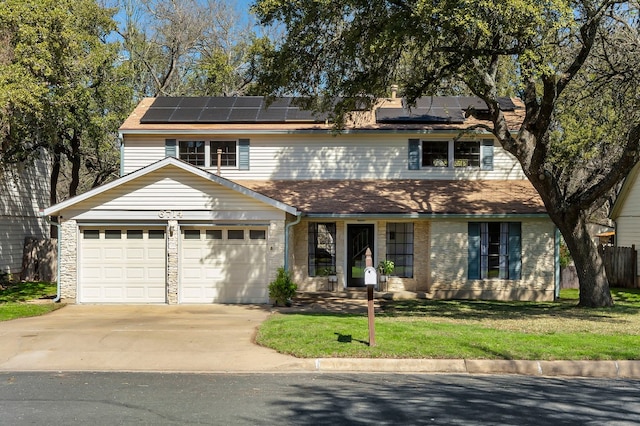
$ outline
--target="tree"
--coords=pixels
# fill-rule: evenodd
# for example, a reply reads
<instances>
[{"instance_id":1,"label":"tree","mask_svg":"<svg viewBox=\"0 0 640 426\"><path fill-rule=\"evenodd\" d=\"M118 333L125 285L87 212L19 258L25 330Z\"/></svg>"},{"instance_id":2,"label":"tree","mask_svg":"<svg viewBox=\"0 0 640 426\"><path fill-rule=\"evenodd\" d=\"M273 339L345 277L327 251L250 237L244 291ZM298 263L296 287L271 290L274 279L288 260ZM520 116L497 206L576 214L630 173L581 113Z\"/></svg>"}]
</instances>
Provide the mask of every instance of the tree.
<instances>
[{"instance_id":1,"label":"tree","mask_svg":"<svg viewBox=\"0 0 640 426\"><path fill-rule=\"evenodd\" d=\"M374 97L386 95L389 85L397 83L410 103L421 96L455 92L462 86L486 101L493 126L489 128L505 149L519 161L525 174L541 196L550 217L563 235L576 265L580 286L580 306L601 307L613 304L601 258L587 231L587 220L590 213L603 204L639 159L640 129L637 56L639 51L638 1L598 0L565 1L479 0L379 0L291 1L281 0L258 0L253 9L263 25L284 25L286 37L263 57L264 68L257 80L264 91L275 95L292 93L318 100L316 108L334 111L337 126L343 125L345 117L357 102L372 103ZM497 100L500 90L510 86L518 88L525 105L526 114L517 135L510 132ZM515 86L501 83L501 71L515 70Z\"/></svg>"},{"instance_id":2,"label":"tree","mask_svg":"<svg viewBox=\"0 0 640 426\"><path fill-rule=\"evenodd\" d=\"M36 2L20 0L5 0L0 11L0 38L4 54L0 66L0 108L4 113L2 117L2 161L6 163L28 161L43 150L49 153L52 163L50 203L54 204L58 201L59 183L63 177L68 186L63 196L75 196L80 188L83 165L95 176L91 185L98 185L118 170L117 163L118 151L114 148L117 128L131 108L131 94L121 83L120 71L116 66L118 47L107 42L108 35L116 27L111 17L114 11L102 8L93 0L43 0Z\"/></svg>"},{"instance_id":3,"label":"tree","mask_svg":"<svg viewBox=\"0 0 640 426\"><path fill-rule=\"evenodd\" d=\"M234 8L227 2L216 0L118 0L124 13L123 24L118 31L123 40L125 63L131 70L131 83L136 97L225 95L242 94L253 81L252 59L264 41L264 37L260 37L252 30L250 21L243 23Z\"/></svg>"}]
</instances>

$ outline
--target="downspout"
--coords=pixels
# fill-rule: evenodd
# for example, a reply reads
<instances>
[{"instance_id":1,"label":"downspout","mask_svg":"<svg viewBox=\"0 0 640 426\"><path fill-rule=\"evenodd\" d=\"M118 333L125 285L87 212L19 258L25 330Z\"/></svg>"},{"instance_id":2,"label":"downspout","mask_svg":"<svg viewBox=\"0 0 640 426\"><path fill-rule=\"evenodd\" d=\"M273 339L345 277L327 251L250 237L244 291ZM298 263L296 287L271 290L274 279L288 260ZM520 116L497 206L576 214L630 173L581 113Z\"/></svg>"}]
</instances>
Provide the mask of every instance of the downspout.
<instances>
[{"instance_id":1,"label":"downspout","mask_svg":"<svg viewBox=\"0 0 640 426\"><path fill-rule=\"evenodd\" d=\"M296 220L292 222L285 225L285 240L284 257L285 255L284 262L284 267L285 271L289 271L288 262L289 264L289 240L290 228L300 223L302 216L302 212L297 212L296 216Z\"/></svg>"}]
</instances>

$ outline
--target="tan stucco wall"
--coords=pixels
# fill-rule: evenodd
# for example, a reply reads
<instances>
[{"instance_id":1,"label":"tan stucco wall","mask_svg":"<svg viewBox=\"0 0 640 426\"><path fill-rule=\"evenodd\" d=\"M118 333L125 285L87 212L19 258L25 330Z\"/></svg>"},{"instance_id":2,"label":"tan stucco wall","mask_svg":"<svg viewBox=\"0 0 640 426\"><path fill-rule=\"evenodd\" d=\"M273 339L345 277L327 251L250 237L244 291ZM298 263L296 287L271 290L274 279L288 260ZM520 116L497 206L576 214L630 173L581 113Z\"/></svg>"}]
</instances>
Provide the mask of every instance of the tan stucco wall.
<instances>
[{"instance_id":1,"label":"tan stucco wall","mask_svg":"<svg viewBox=\"0 0 640 426\"><path fill-rule=\"evenodd\" d=\"M497 279L477 280L468 280L468 222L464 220L456 221L439 221L433 223L431 237L432 245L430 258L431 264L431 281L430 296L436 298L461 298L511 300L553 300L555 292L555 281L554 227L551 221L543 219L522 221L522 280L501 280Z\"/></svg>"}]
</instances>

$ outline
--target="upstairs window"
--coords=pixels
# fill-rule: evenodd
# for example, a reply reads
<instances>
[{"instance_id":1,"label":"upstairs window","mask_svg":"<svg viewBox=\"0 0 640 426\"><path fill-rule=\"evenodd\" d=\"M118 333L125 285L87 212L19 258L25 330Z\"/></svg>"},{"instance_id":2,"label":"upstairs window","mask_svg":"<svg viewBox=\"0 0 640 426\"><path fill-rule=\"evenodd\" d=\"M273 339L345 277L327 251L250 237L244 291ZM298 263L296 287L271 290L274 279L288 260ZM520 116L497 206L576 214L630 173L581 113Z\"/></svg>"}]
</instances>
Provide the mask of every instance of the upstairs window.
<instances>
[{"instance_id":1,"label":"upstairs window","mask_svg":"<svg viewBox=\"0 0 640 426\"><path fill-rule=\"evenodd\" d=\"M454 159L453 163L454 167L465 167L480 168L480 141L454 141Z\"/></svg>"},{"instance_id":2,"label":"upstairs window","mask_svg":"<svg viewBox=\"0 0 640 426\"><path fill-rule=\"evenodd\" d=\"M179 158L184 161L196 166L205 167L205 141L179 141Z\"/></svg>"},{"instance_id":3,"label":"upstairs window","mask_svg":"<svg viewBox=\"0 0 640 426\"><path fill-rule=\"evenodd\" d=\"M448 167L449 164L448 159L448 141L423 141L422 150L422 167Z\"/></svg>"},{"instance_id":4,"label":"upstairs window","mask_svg":"<svg viewBox=\"0 0 640 426\"><path fill-rule=\"evenodd\" d=\"M236 167L237 163L236 141L211 141L211 150L210 163L211 167L217 167L218 161L217 152L219 148L221 151L221 167Z\"/></svg>"}]
</instances>

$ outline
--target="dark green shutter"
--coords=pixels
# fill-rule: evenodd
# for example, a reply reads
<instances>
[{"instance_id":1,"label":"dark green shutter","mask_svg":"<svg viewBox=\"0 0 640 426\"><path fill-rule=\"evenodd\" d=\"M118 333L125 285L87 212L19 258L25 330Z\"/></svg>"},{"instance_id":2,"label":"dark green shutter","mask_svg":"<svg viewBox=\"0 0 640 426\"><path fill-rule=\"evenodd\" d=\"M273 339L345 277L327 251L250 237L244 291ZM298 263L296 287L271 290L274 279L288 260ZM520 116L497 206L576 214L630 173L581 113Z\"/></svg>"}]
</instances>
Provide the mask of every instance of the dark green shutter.
<instances>
[{"instance_id":1,"label":"dark green shutter","mask_svg":"<svg viewBox=\"0 0 640 426\"><path fill-rule=\"evenodd\" d=\"M521 279L522 266L521 255L521 222L509 222L509 279L513 280L517 280Z\"/></svg>"},{"instance_id":2,"label":"dark green shutter","mask_svg":"<svg viewBox=\"0 0 640 426\"><path fill-rule=\"evenodd\" d=\"M238 166L240 170L249 170L250 166L250 139L239 139L239 162Z\"/></svg>"},{"instance_id":3,"label":"dark green shutter","mask_svg":"<svg viewBox=\"0 0 640 426\"><path fill-rule=\"evenodd\" d=\"M480 279L481 239L481 230L480 223L470 223L468 225L468 279Z\"/></svg>"},{"instance_id":4,"label":"dark green shutter","mask_svg":"<svg viewBox=\"0 0 640 426\"><path fill-rule=\"evenodd\" d=\"M408 148L408 170L420 170L420 139L409 139Z\"/></svg>"},{"instance_id":5,"label":"dark green shutter","mask_svg":"<svg viewBox=\"0 0 640 426\"><path fill-rule=\"evenodd\" d=\"M165 142L165 156L168 157L177 157L177 146L176 139L166 139Z\"/></svg>"},{"instance_id":6,"label":"dark green shutter","mask_svg":"<svg viewBox=\"0 0 640 426\"><path fill-rule=\"evenodd\" d=\"M494 144L493 140L489 139L484 139L481 144L481 169L490 171L493 170Z\"/></svg>"}]
</instances>

